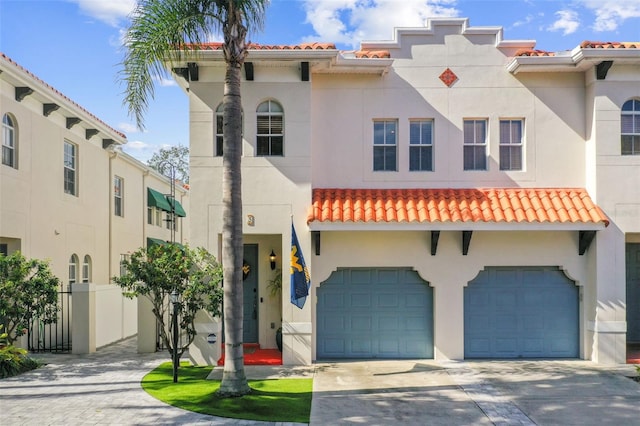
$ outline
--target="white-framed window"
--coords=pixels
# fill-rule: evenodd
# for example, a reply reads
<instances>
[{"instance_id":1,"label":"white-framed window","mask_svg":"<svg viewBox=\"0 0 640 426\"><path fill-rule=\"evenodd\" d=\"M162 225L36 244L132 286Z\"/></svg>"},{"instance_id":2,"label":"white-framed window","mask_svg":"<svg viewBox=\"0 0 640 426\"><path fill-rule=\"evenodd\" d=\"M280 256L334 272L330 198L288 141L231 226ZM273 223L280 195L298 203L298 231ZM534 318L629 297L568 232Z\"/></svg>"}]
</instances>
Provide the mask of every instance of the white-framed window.
<instances>
[{"instance_id":1,"label":"white-framed window","mask_svg":"<svg viewBox=\"0 0 640 426\"><path fill-rule=\"evenodd\" d=\"M68 283L69 287L68 291L72 291L73 285L78 282L78 275L79 259L76 254L72 254L69 260L69 268Z\"/></svg>"},{"instance_id":2,"label":"white-framed window","mask_svg":"<svg viewBox=\"0 0 640 426\"><path fill-rule=\"evenodd\" d=\"M122 276L126 274L125 262L129 260L131 255L129 254L121 254L120 256L119 269L120 276Z\"/></svg>"},{"instance_id":3,"label":"white-framed window","mask_svg":"<svg viewBox=\"0 0 640 426\"><path fill-rule=\"evenodd\" d=\"M162 227L164 222L168 222L163 219L163 214L169 215L169 214L158 208L149 206L147 209L147 224ZM168 224L166 228L169 228Z\"/></svg>"},{"instance_id":4,"label":"white-framed window","mask_svg":"<svg viewBox=\"0 0 640 426\"><path fill-rule=\"evenodd\" d=\"M625 102L622 107L621 116L621 155L640 155L640 100L636 99L632 99Z\"/></svg>"},{"instance_id":5,"label":"white-framed window","mask_svg":"<svg viewBox=\"0 0 640 426\"><path fill-rule=\"evenodd\" d=\"M409 171L433 171L433 120L428 120L411 120L409 124L410 135L409 138Z\"/></svg>"},{"instance_id":6,"label":"white-framed window","mask_svg":"<svg viewBox=\"0 0 640 426\"><path fill-rule=\"evenodd\" d=\"M171 225L173 221L173 215L170 213L166 213L165 224L166 222L166 229L171 229Z\"/></svg>"},{"instance_id":7,"label":"white-framed window","mask_svg":"<svg viewBox=\"0 0 640 426\"><path fill-rule=\"evenodd\" d=\"M224 141L223 132L223 114L224 112L223 103L220 103L216 109L215 114L215 139L214 152L214 156L221 157L223 156L223 139ZM242 129L244 128L243 121L244 120L243 111L242 113Z\"/></svg>"},{"instance_id":8,"label":"white-framed window","mask_svg":"<svg viewBox=\"0 0 640 426\"><path fill-rule=\"evenodd\" d=\"M487 119L465 119L463 125L463 170L487 170Z\"/></svg>"},{"instance_id":9,"label":"white-framed window","mask_svg":"<svg viewBox=\"0 0 640 426\"><path fill-rule=\"evenodd\" d=\"M83 283L87 283L91 282L92 266L91 258L89 255L85 255L83 260L82 271L82 281Z\"/></svg>"},{"instance_id":10,"label":"white-framed window","mask_svg":"<svg viewBox=\"0 0 640 426\"><path fill-rule=\"evenodd\" d=\"M524 121L521 119L500 119L500 139L499 143L500 157L500 170L505 170L518 171L523 170L523 127Z\"/></svg>"},{"instance_id":11,"label":"white-framed window","mask_svg":"<svg viewBox=\"0 0 640 426\"><path fill-rule=\"evenodd\" d=\"M8 114L4 114L2 121L2 164L14 168L18 169L17 158L17 147L15 123L11 116Z\"/></svg>"},{"instance_id":12,"label":"white-framed window","mask_svg":"<svg viewBox=\"0 0 640 426\"><path fill-rule=\"evenodd\" d=\"M64 192L71 195L77 196L78 193L77 188L77 146L71 142L65 141L64 144Z\"/></svg>"},{"instance_id":13,"label":"white-framed window","mask_svg":"<svg viewBox=\"0 0 640 426\"><path fill-rule=\"evenodd\" d=\"M258 156L283 156L284 152L283 147L284 133L283 121L284 123L284 112L282 107L277 101L269 100L261 103L256 109L257 119L257 144L256 151Z\"/></svg>"},{"instance_id":14,"label":"white-framed window","mask_svg":"<svg viewBox=\"0 0 640 426\"><path fill-rule=\"evenodd\" d=\"M397 120L374 120L373 124L374 128L373 135L373 171L397 171Z\"/></svg>"},{"instance_id":15,"label":"white-framed window","mask_svg":"<svg viewBox=\"0 0 640 426\"><path fill-rule=\"evenodd\" d=\"M114 176L114 214L117 216L124 217L124 205L123 201L124 189L124 180L118 176Z\"/></svg>"},{"instance_id":16,"label":"white-framed window","mask_svg":"<svg viewBox=\"0 0 640 426\"><path fill-rule=\"evenodd\" d=\"M214 155L220 157L223 155L223 105L224 104L220 103L217 108L215 114L216 131L215 138Z\"/></svg>"}]
</instances>

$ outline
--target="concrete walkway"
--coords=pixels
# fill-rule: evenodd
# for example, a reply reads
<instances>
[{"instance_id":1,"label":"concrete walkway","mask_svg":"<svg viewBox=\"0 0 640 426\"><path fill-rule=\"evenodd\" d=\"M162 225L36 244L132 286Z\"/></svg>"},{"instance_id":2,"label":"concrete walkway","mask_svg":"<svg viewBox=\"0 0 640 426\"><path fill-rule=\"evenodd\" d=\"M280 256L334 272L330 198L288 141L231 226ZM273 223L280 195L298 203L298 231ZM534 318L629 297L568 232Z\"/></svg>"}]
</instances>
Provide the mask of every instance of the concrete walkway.
<instances>
[{"instance_id":1,"label":"concrete walkway","mask_svg":"<svg viewBox=\"0 0 640 426\"><path fill-rule=\"evenodd\" d=\"M37 354L33 357L49 363L44 367L12 378L0 380L0 425L14 426L19 425L228 425L250 426L293 425L289 423L272 423L220 418L194 413L166 405L147 394L141 387L140 382L144 375L161 363L170 360L168 353L136 354L136 338L131 338L122 342L99 349L96 353L88 355Z\"/></svg>"},{"instance_id":2,"label":"concrete walkway","mask_svg":"<svg viewBox=\"0 0 640 426\"><path fill-rule=\"evenodd\" d=\"M635 368L629 364L609 369L587 361L534 361L440 362L429 360L405 360L327 363L320 363L292 371L284 367L245 367L248 378L304 376L314 376L314 391L310 425L585 425L640 425L640 385L627 377L635 375ZM43 355L38 357L49 363L46 367L12 378L0 380L0 425L83 425L87 424L140 425L196 424L201 425L276 425L272 423L226 419L192 413L163 404L145 393L140 386L140 381L145 374L169 357L165 353L142 355L136 354L134 338L101 349L92 355ZM211 376L219 374L220 369L215 369Z\"/></svg>"}]
</instances>

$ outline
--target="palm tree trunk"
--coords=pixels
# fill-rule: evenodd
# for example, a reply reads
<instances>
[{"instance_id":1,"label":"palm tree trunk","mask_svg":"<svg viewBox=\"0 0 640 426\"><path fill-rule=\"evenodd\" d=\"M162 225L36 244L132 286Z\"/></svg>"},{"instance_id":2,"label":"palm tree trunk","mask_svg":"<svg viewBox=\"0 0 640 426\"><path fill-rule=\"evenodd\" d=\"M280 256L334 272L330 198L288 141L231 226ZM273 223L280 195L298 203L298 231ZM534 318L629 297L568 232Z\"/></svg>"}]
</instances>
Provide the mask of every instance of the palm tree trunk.
<instances>
[{"instance_id":1,"label":"palm tree trunk","mask_svg":"<svg viewBox=\"0 0 640 426\"><path fill-rule=\"evenodd\" d=\"M223 102L224 106L223 125L223 215L222 260L224 279L224 296L225 360L222 381L218 393L225 396L240 396L250 392L244 369L243 346L243 285L242 276L243 254L241 181L241 155L242 149L240 80L241 72L240 64L227 62Z\"/></svg>"}]
</instances>

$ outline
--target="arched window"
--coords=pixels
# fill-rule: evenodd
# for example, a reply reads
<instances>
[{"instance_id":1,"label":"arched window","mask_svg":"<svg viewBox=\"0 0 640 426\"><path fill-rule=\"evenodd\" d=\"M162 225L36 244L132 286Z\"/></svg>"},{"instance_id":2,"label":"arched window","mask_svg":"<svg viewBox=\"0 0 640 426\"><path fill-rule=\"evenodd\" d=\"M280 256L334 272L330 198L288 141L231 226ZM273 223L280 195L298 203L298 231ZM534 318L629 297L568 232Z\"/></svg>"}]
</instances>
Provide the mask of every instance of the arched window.
<instances>
[{"instance_id":1,"label":"arched window","mask_svg":"<svg viewBox=\"0 0 640 426\"><path fill-rule=\"evenodd\" d=\"M621 114L621 155L640 155L640 100L633 99L623 103Z\"/></svg>"},{"instance_id":2,"label":"arched window","mask_svg":"<svg viewBox=\"0 0 640 426\"><path fill-rule=\"evenodd\" d=\"M223 154L223 105L224 104L220 103L216 110L215 116L216 124L216 143L214 148L214 152L215 156L221 157Z\"/></svg>"},{"instance_id":3,"label":"arched window","mask_svg":"<svg viewBox=\"0 0 640 426\"><path fill-rule=\"evenodd\" d=\"M17 169L17 149L16 132L14 120L8 114L4 114L2 121L2 164Z\"/></svg>"},{"instance_id":4,"label":"arched window","mask_svg":"<svg viewBox=\"0 0 640 426\"><path fill-rule=\"evenodd\" d=\"M91 258L89 255L85 255L83 260L82 273L82 281L83 283L87 283L91 282L91 275L92 271L91 266Z\"/></svg>"},{"instance_id":5,"label":"arched window","mask_svg":"<svg viewBox=\"0 0 640 426\"><path fill-rule=\"evenodd\" d=\"M260 104L257 109L257 156L283 156L283 124L284 114L282 106L278 103L272 100L268 100Z\"/></svg>"},{"instance_id":6,"label":"arched window","mask_svg":"<svg viewBox=\"0 0 640 426\"><path fill-rule=\"evenodd\" d=\"M220 158L223 154L223 103L220 103L216 109L215 114L215 138L214 155ZM243 111L242 113L242 122L243 120Z\"/></svg>"},{"instance_id":7,"label":"arched window","mask_svg":"<svg viewBox=\"0 0 640 426\"><path fill-rule=\"evenodd\" d=\"M72 288L73 284L77 283L77 277L79 261L78 257L76 254L72 254L69 261L69 275L68 279L69 287L69 291L72 291Z\"/></svg>"}]
</instances>

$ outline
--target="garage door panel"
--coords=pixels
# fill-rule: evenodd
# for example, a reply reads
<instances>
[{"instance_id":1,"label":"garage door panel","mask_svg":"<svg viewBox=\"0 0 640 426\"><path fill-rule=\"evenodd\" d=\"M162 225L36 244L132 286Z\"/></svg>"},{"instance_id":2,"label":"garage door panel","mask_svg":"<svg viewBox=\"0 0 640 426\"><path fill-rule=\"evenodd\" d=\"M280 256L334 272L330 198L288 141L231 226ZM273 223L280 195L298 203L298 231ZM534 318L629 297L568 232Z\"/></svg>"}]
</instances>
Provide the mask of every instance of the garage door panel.
<instances>
[{"instance_id":1,"label":"garage door panel","mask_svg":"<svg viewBox=\"0 0 640 426\"><path fill-rule=\"evenodd\" d=\"M340 315L336 315L324 318L319 324L321 329L328 330L345 329L346 324L344 316Z\"/></svg>"},{"instance_id":2,"label":"garage door panel","mask_svg":"<svg viewBox=\"0 0 640 426\"><path fill-rule=\"evenodd\" d=\"M393 293L387 293L383 294L379 294L375 296L377 301L377 306L382 309L387 308L394 309L400 307L400 299L397 294Z\"/></svg>"},{"instance_id":3,"label":"garage door panel","mask_svg":"<svg viewBox=\"0 0 640 426\"><path fill-rule=\"evenodd\" d=\"M367 332L371 332L373 328L372 327L372 321L371 316L351 316L351 330L358 333Z\"/></svg>"},{"instance_id":4,"label":"garage door panel","mask_svg":"<svg viewBox=\"0 0 640 426\"><path fill-rule=\"evenodd\" d=\"M506 268L488 267L464 289L465 358L564 357L571 358L578 357L579 351L578 287L557 268L547 267Z\"/></svg>"},{"instance_id":5,"label":"garage door panel","mask_svg":"<svg viewBox=\"0 0 640 426\"><path fill-rule=\"evenodd\" d=\"M353 286L362 285L367 286L372 282L371 275L371 270L350 270L347 277L343 277L346 279L345 284L349 286Z\"/></svg>"},{"instance_id":6,"label":"garage door panel","mask_svg":"<svg viewBox=\"0 0 640 426\"><path fill-rule=\"evenodd\" d=\"M323 340L323 346L322 350L329 356L340 354L344 353L346 348L346 343L344 339L327 338Z\"/></svg>"},{"instance_id":7,"label":"garage door panel","mask_svg":"<svg viewBox=\"0 0 640 426\"><path fill-rule=\"evenodd\" d=\"M317 329L317 358L433 358L433 290L420 278L416 272L409 269L377 268L363 269L354 268L341 270L336 283L333 274L318 288L317 323L322 325ZM324 319L331 316L344 318L344 326L340 326L340 321L330 323ZM337 303L335 294L341 294L344 304Z\"/></svg>"},{"instance_id":8,"label":"garage door panel","mask_svg":"<svg viewBox=\"0 0 640 426\"><path fill-rule=\"evenodd\" d=\"M397 331L400 327L400 322L398 316L392 315L394 316L380 316L378 319L378 329L382 332L393 332Z\"/></svg>"}]
</instances>

